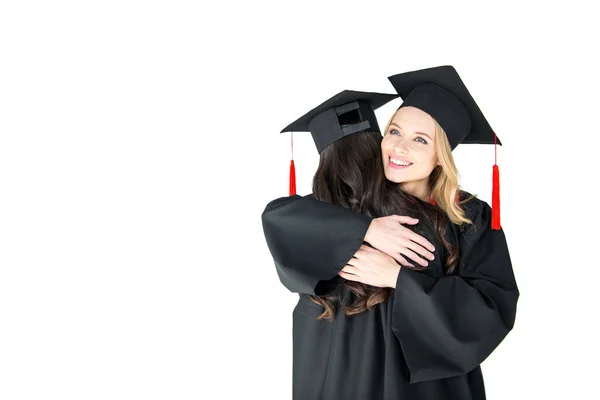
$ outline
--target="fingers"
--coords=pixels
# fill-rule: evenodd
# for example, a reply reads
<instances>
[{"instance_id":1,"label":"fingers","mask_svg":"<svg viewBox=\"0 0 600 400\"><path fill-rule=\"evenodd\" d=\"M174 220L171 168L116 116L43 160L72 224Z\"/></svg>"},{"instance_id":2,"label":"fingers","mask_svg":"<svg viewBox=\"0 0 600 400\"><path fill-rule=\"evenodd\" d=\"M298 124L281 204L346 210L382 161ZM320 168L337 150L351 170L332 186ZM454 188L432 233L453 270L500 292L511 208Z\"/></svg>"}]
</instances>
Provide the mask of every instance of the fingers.
<instances>
[{"instance_id":1,"label":"fingers","mask_svg":"<svg viewBox=\"0 0 600 400\"><path fill-rule=\"evenodd\" d=\"M409 231L409 239L419 244L430 251L435 251L435 247L426 238L411 231ZM419 220L411 217L405 216L393 215L389 217L402 224L406 224L413 225L417 224Z\"/></svg>"},{"instance_id":2,"label":"fingers","mask_svg":"<svg viewBox=\"0 0 600 400\"><path fill-rule=\"evenodd\" d=\"M377 253L380 251L378 250L373 248L373 247L365 245L362 245L359 250L362 250L368 252Z\"/></svg>"},{"instance_id":3,"label":"fingers","mask_svg":"<svg viewBox=\"0 0 600 400\"><path fill-rule=\"evenodd\" d=\"M352 281L360 282L360 277L358 274L358 270L357 268L353 266L348 264L338 273L339 276L347 280Z\"/></svg>"},{"instance_id":4,"label":"fingers","mask_svg":"<svg viewBox=\"0 0 600 400\"><path fill-rule=\"evenodd\" d=\"M394 256L373 248L368 248L361 247L354 255L352 259L347 262L348 264L353 265L358 267L362 260L368 264L366 265L373 265L373 263L377 263L382 262L383 258L392 257Z\"/></svg>"},{"instance_id":5,"label":"fingers","mask_svg":"<svg viewBox=\"0 0 600 400\"><path fill-rule=\"evenodd\" d=\"M384 252L365 245L362 245L358 251L354 254L354 259L369 259L371 255L377 254L389 256L393 258L403 266L414 266L403 258L401 254L405 255L422 266L426 267L428 265L428 261L434 260L435 258L434 254L430 252L419 244L406 239L402 241L401 246L396 245L390 248L394 250ZM423 238L420 236L415 234L414 238ZM348 263L350 263L354 265L353 261Z\"/></svg>"},{"instance_id":6,"label":"fingers","mask_svg":"<svg viewBox=\"0 0 600 400\"><path fill-rule=\"evenodd\" d=\"M404 255L409 258L413 261L424 267L428 267L428 261L418 256L415 252L410 249L405 249L403 252Z\"/></svg>"},{"instance_id":7,"label":"fingers","mask_svg":"<svg viewBox=\"0 0 600 400\"><path fill-rule=\"evenodd\" d=\"M354 266L348 264L340 271L348 274L357 275L358 275L358 268L357 268Z\"/></svg>"},{"instance_id":8,"label":"fingers","mask_svg":"<svg viewBox=\"0 0 600 400\"><path fill-rule=\"evenodd\" d=\"M409 267L413 267L414 269L414 265L408 262L402 255L398 254L392 257L402 266Z\"/></svg>"},{"instance_id":9,"label":"fingers","mask_svg":"<svg viewBox=\"0 0 600 400\"><path fill-rule=\"evenodd\" d=\"M408 216L391 215L389 218L393 219L393 220L402 224L416 225L417 224L419 220Z\"/></svg>"},{"instance_id":10,"label":"fingers","mask_svg":"<svg viewBox=\"0 0 600 400\"><path fill-rule=\"evenodd\" d=\"M353 260L352 258L348 263L353 264L352 261L356 261L356 259L361 259L366 257L371 254L385 254L380 251L371 247L363 245L356 252L353 256Z\"/></svg>"},{"instance_id":11,"label":"fingers","mask_svg":"<svg viewBox=\"0 0 600 400\"><path fill-rule=\"evenodd\" d=\"M424 258L429 260L433 260L435 258L433 253L430 252L421 246L421 245L411 241L407 241L405 244L407 248L411 250L419 255Z\"/></svg>"},{"instance_id":12,"label":"fingers","mask_svg":"<svg viewBox=\"0 0 600 400\"><path fill-rule=\"evenodd\" d=\"M424 237L413 232L411 232L410 236L409 234L409 239L414 242L417 243L426 249L430 251L435 251L435 247L426 239Z\"/></svg>"},{"instance_id":13,"label":"fingers","mask_svg":"<svg viewBox=\"0 0 600 400\"><path fill-rule=\"evenodd\" d=\"M358 276L346 273L342 271L341 271L337 274L341 277L347 280L352 281L360 282L360 280Z\"/></svg>"}]
</instances>

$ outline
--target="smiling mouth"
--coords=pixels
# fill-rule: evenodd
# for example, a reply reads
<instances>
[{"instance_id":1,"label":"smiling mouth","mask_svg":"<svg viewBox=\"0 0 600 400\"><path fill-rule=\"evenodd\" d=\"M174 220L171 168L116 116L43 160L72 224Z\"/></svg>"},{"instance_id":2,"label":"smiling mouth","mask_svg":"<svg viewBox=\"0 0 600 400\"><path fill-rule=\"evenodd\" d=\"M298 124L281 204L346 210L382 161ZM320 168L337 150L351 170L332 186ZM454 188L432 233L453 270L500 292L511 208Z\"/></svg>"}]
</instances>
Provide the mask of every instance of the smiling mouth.
<instances>
[{"instance_id":1,"label":"smiling mouth","mask_svg":"<svg viewBox=\"0 0 600 400\"><path fill-rule=\"evenodd\" d=\"M391 157L389 158L390 164L391 166L397 168L405 168L410 166L414 164L413 163L406 161L401 160Z\"/></svg>"}]
</instances>

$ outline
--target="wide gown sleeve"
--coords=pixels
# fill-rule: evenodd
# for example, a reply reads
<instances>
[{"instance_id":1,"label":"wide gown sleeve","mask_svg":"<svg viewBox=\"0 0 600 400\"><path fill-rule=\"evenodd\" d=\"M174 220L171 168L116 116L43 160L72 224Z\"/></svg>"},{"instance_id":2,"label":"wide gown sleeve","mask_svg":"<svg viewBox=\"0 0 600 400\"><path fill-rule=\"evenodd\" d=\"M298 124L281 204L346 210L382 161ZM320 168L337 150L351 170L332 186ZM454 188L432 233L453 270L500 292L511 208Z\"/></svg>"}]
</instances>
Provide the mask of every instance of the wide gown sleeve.
<instances>
[{"instance_id":1,"label":"wide gown sleeve","mask_svg":"<svg viewBox=\"0 0 600 400\"><path fill-rule=\"evenodd\" d=\"M371 222L372 218L345 208L315 200L311 195L303 196L294 195L273 200L266 207L262 215L263 230L268 247L274 260L279 278L283 285L292 292L305 294L324 295L331 292L343 280L337 275L360 247Z\"/></svg>"},{"instance_id":2,"label":"wide gown sleeve","mask_svg":"<svg viewBox=\"0 0 600 400\"><path fill-rule=\"evenodd\" d=\"M491 209L488 204L475 198L467 203L465 212L474 223L458 235L460 248L460 261L456 274L442 277L437 279L403 267L398 277L393 302L392 329L399 341L410 373L409 382L413 383L446 378L465 374L477 367L487 358L513 328L519 294L503 230L490 230Z\"/></svg>"}]
</instances>

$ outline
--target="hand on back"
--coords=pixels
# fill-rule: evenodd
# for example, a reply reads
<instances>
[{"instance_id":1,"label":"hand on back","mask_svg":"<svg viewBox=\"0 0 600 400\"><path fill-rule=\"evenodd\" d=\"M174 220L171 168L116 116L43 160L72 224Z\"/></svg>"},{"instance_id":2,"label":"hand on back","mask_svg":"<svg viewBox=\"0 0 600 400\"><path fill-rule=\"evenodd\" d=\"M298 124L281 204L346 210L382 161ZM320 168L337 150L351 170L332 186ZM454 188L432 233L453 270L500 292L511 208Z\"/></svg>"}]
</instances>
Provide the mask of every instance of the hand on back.
<instances>
[{"instance_id":1,"label":"hand on back","mask_svg":"<svg viewBox=\"0 0 600 400\"><path fill-rule=\"evenodd\" d=\"M401 266L415 266L412 261L425 268L428 264L428 260L433 260L434 256L432 252L435 250L434 246L426 239L422 236L415 233L402 225L416 225L419 220L406 216L392 215L373 219L365 236L365 241L375 248L395 259Z\"/></svg>"}]
</instances>

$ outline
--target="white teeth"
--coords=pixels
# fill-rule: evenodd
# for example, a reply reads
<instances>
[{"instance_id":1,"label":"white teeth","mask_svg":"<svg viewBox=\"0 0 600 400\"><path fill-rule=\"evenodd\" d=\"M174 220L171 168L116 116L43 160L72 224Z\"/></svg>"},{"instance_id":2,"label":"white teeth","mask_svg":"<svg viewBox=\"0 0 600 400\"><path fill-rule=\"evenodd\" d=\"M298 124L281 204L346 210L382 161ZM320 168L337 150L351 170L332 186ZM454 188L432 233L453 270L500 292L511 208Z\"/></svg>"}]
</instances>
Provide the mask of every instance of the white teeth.
<instances>
[{"instance_id":1,"label":"white teeth","mask_svg":"<svg viewBox=\"0 0 600 400\"><path fill-rule=\"evenodd\" d=\"M403 161L393 158L390 157L390 161L395 164L398 165L403 166L407 166L412 165L412 163L404 161Z\"/></svg>"}]
</instances>

